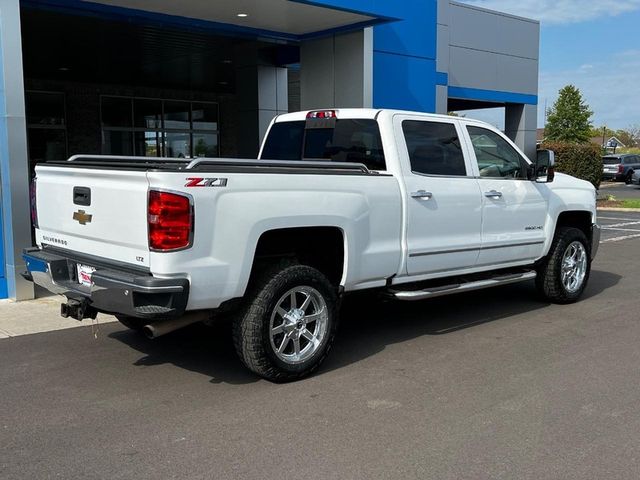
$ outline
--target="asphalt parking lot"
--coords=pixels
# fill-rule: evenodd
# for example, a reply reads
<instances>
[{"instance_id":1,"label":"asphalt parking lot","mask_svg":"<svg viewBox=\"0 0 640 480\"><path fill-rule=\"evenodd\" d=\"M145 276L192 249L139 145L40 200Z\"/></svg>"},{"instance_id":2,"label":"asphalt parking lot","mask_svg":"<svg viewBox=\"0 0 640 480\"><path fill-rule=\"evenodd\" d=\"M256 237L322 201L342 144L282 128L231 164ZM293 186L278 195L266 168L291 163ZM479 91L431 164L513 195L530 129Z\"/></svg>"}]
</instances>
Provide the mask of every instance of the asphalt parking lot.
<instances>
[{"instance_id":1,"label":"asphalt parking lot","mask_svg":"<svg viewBox=\"0 0 640 480\"><path fill-rule=\"evenodd\" d=\"M617 200L634 199L640 199L640 186L631 184L627 185L623 182L603 182L600 186L600 195L613 195Z\"/></svg>"},{"instance_id":2,"label":"asphalt parking lot","mask_svg":"<svg viewBox=\"0 0 640 480\"><path fill-rule=\"evenodd\" d=\"M583 301L569 306L548 305L536 299L531 282L411 304L385 303L367 297L348 300L334 351L316 376L294 384L276 385L253 377L236 359L226 326L188 328L152 342L114 324L101 325L96 339L90 327L0 339L0 479L34 478L187 479L285 478L334 479L408 478L432 479L637 479L640 471L640 323L637 318L640 307L640 214L602 212L603 242Z\"/></svg>"},{"instance_id":3,"label":"asphalt parking lot","mask_svg":"<svg viewBox=\"0 0 640 480\"><path fill-rule=\"evenodd\" d=\"M601 241L605 244L612 242L617 242L640 238L640 213L611 211L599 212L598 221L602 228L602 236ZM636 256L633 261L638 261Z\"/></svg>"}]
</instances>

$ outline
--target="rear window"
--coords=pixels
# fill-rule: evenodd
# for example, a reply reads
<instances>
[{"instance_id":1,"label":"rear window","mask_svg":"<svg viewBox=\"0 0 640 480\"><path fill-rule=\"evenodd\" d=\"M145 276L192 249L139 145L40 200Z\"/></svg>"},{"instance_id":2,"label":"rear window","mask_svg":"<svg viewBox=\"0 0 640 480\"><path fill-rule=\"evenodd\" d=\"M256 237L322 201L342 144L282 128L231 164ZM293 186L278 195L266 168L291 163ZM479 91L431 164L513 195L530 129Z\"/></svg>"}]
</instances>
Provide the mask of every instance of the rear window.
<instances>
[{"instance_id":1,"label":"rear window","mask_svg":"<svg viewBox=\"0 0 640 480\"><path fill-rule=\"evenodd\" d=\"M281 160L318 160L354 163L361 163L373 170L386 170L386 166L378 124L375 120L367 119L338 119L327 127L317 128L313 127L313 120L307 121L279 122L273 125L265 142L262 154L262 159Z\"/></svg>"},{"instance_id":2,"label":"rear window","mask_svg":"<svg viewBox=\"0 0 640 480\"><path fill-rule=\"evenodd\" d=\"M619 157L603 157L603 163L606 165L616 165L621 163L621 161Z\"/></svg>"}]
</instances>

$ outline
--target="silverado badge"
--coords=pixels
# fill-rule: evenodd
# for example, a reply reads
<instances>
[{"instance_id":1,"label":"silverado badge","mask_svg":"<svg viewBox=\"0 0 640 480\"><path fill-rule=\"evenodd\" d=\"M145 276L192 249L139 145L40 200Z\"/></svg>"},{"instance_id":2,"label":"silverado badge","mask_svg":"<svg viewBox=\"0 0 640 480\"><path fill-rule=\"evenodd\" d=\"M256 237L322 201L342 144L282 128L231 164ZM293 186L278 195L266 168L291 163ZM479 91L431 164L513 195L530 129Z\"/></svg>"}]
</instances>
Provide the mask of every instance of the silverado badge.
<instances>
[{"instance_id":1,"label":"silverado badge","mask_svg":"<svg viewBox=\"0 0 640 480\"><path fill-rule=\"evenodd\" d=\"M79 211L73 213L73 219L77 221L82 225L86 225L87 223L91 223L92 219L92 214L88 214L83 210L77 210Z\"/></svg>"}]
</instances>

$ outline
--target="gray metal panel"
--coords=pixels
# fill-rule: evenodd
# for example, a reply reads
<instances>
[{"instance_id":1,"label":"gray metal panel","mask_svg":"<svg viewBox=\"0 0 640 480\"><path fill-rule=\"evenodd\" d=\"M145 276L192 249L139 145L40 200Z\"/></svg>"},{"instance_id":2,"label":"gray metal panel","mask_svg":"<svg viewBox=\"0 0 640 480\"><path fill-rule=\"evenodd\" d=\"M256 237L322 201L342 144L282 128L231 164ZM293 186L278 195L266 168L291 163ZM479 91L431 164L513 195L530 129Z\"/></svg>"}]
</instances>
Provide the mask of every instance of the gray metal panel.
<instances>
[{"instance_id":1,"label":"gray metal panel","mask_svg":"<svg viewBox=\"0 0 640 480\"><path fill-rule=\"evenodd\" d=\"M449 83L453 86L530 94L537 94L538 84L539 22L475 7L451 2L449 36L450 49L449 62ZM439 57L444 55L439 45Z\"/></svg>"},{"instance_id":2,"label":"gray metal panel","mask_svg":"<svg viewBox=\"0 0 640 480\"><path fill-rule=\"evenodd\" d=\"M335 107L364 107L372 105L373 50L373 35L371 29L365 29L357 32L332 36L318 40L305 41L301 43L301 72L300 77L301 109L309 109Z\"/></svg>"},{"instance_id":3,"label":"gray metal panel","mask_svg":"<svg viewBox=\"0 0 640 480\"><path fill-rule=\"evenodd\" d=\"M528 58L537 60L539 56L540 27L538 23L525 21L511 17L502 15L499 19L498 35L499 33L498 53Z\"/></svg>"},{"instance_id":4,"label":"gray metal panel","mask_svg":"<svg viewBox=\"0 0 640 480\"><path fill-rule=\"evenodd\" d=\"M450 52L449 81L449 85L489 90L497 90L498 80L498 55L493 53L480 51L457 47L451 47Z\"/></svg>"},{"instance_id":5,"label":"gray metal panel","mask_svg":"<svg viewBox=\"0 0 640 480\"><path fill-rule=\"evenodd\" d=\"M451 29L450 36L452 46L457 46L492 52L497 52L501 41L498 31L499 25L499 16L494 14L455 4L452 4L450 8L450 25Z\"/></svg>"},{"instance_id":6,"label":"gray metal panel","mask_svg":"<svg viewBox=\"0 0 640 480\"><path fill-rule=\"evenodd\" d=\"M437 23L443 25L449 25L449 16L450 4L449 0L438 0L437 11Z\"/></svg>"},{"instance_id":7,"label":"gray metal panel","mask_svg":"<svg viewBox=\"0 0 640 480\"><path fill-rule=\"evenodd\" d=\"M277 110L277 80L275 67L269 66L258 66L257 69L258 105L258 109ZM261 94L263 92L266 94Z\"/></svg>"},{"instance_id":8,"label":"gray metal panel","mask_svg":"<svg viewBox=\"0 0 640 480\"><path fill-rule=\"evenodd\" d=\"M289 94L288 89L289 85L288 76L288 68L282 68L274 67L276 75L276 97L277 95L276 107L278 111L288 112L289 108L288 99L289 101Z\"/></svg>"},{"instance_id":9,"label":"gray metal panel","mask_svg":"<svg viewBox=\"0 0 640 480\"><path fill-rule=\"evenodd\" d=\"M300 51L301 72L300 76L301 94L301 108L306 109L323 108L333 106L335 85L334 80L334 41L333 37L301 42Z\"/></svg>"},{"instance_id":10,"label":"gray metal panel","mask_svg":"<svg viewBox=\"0 0 640 480\"><path fill-rule=\"evenodd\" d=\"M369 27L364 30L363 45L363 59L364 63L363 70L363 102L362 107L367 108L373 108L373 46L374 42L373 38L373 27Z\"/></svg>"},{"instance_id":11,"label":"gray metal panel","mask_svg":"<svg viewBox=\"0 0 640 480\"><path fill-rule=\"evenodd\" d=\"M520 105L508 104L505 109L505 134L511 138L525 153L531 160L535 160L536 143L537 111L537 107L533 105Z\"/></svg>"},{"instance_id":12,"label":"gray metal panel","mask_svg":"<svg viewBox=\"0 0 640 480\"><path fill-rule=\"evenodd\" d=\"M503 55L495 55L497 59L497 82L494 89L499 91L514 92L532 94L537 94L538 88L538 62L535 60Z\"/></svg>"},{"instance_id":13,"label":"gray metal panel","mask_svg":"<svg viewBox=\"0 0 640 480\"><path fill-rule=\"evenodd\" d=\"M448 111L448 90L447 86L438 85L436 88L436 112L434 113L441 114L446 114Z\"/></svg>"},{"instance_id":14,"label":"gray metal panel","mask_svg":"<svg viewBox=\"0 0 640 480\"><path fill-rule=\"evenodd\" d=\"M450 27L445 25L437 24L437 53L436 68L438 72L448 72L449 68L449 39Z\"/></svg>"},{"instance_id":15,"label":"gray metal panel","mask_svg":"<svg viewBox=\"0 0 640 480\"><path fill-rule=\"evenodd\" d=\"M349 107L362 107L363 102L364 62L363 54L364 40L364 33L361 31L353 33L335 36L335 59L334 63L335 99L335 106L346 108Z\"/></svg>"}]
</instances>

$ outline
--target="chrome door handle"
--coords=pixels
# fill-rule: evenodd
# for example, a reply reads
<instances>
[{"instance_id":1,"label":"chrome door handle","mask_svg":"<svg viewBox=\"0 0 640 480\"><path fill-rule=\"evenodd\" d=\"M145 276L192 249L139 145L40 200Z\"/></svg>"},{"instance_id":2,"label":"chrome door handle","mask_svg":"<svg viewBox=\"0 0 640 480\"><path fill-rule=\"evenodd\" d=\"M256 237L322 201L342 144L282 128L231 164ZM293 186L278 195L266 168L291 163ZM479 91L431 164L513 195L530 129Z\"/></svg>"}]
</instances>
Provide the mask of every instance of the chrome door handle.
<instances>
[{"instance_id":1,"label":"chrome door handle","mask_svg":"<svg viewBox=\"0 0 640 480\"><path fill-rule=\"evenodd\" d=\"M413 198L429 200L433 197L433 194L424 190L419 190L415 192L411 192L411 197Z\"/></svg>"},{"instance_id":2,"label":"chrome door handle","mask_svg":"<svg viewBox=\"0 0 640 480\"><path fill-rule=\"evenodd\" d=\"M492 198L500 198L503 196L502 192L496 191L497 190L492 190L488 192L485 192L485 197Z\"/></svg>"}]
</instances>

